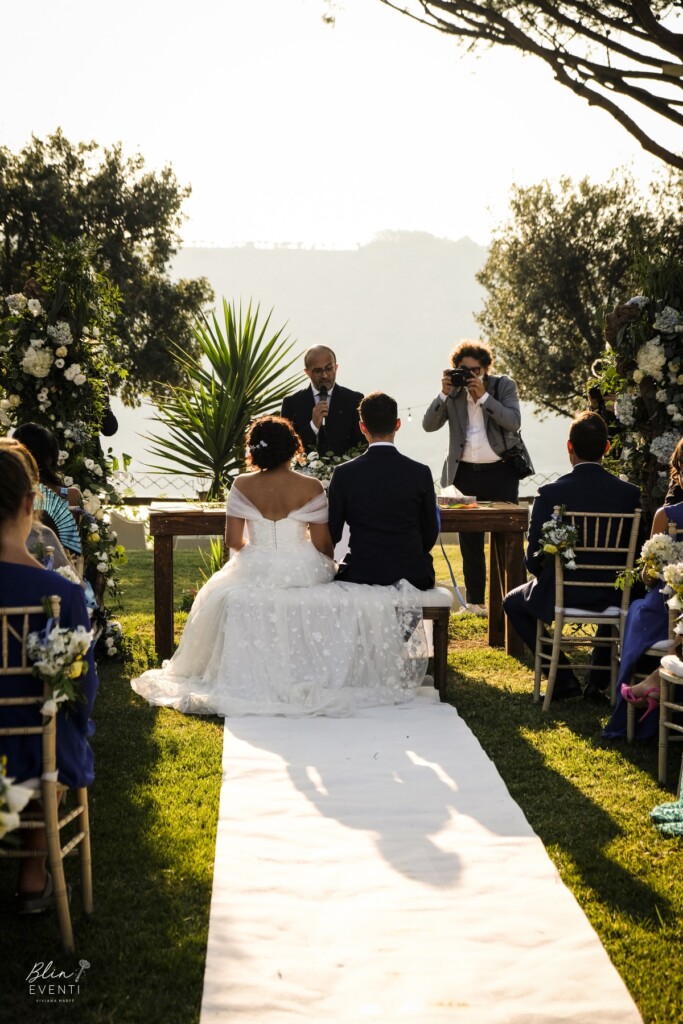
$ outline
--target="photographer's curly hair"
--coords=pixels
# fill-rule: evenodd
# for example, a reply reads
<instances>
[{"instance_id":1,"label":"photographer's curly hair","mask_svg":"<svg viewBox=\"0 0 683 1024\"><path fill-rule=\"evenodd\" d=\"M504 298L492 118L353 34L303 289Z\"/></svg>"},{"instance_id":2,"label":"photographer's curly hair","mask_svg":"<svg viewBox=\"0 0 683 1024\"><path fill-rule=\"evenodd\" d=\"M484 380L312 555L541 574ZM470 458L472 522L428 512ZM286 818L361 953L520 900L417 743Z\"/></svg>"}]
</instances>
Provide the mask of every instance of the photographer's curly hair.
<instances>
[{"instance_id":1,"label":"photographer's curly hair","mask_svg":"<svg viewBox=\"0 0 683 1024\"><path fill-rule=\"evenodd\" d=\"M479 342L464 340L455 347L450 354L449 358L452 366L455 368L460 360L465 357L477 359L486 371L491 364L493 359L492 353L489 347Z\"/></svg>"},{"instance_id":2,"label":"photographer's curly hair","mask_svg":"<svg viewBox=\"0 0 683 1024\"><path fill-rule=\"evenodd\" d=\"M676 485L683 488L683 436L679 441L671 456L669 464L670 466L670 484Z\"/></svg>"},{"instance_id":3,"label":"photographer's curly hair","mask_svg":"<svg viewBox=\"0 0 683 1024\"><path fill-rule=\"evenodd\" d=\"M266 470L276 468L303 454L304 449L300 438L289 421L277 416L264 416L252 422L246 435L246 460L248 467Z\"/></svg>"}]
</instances>

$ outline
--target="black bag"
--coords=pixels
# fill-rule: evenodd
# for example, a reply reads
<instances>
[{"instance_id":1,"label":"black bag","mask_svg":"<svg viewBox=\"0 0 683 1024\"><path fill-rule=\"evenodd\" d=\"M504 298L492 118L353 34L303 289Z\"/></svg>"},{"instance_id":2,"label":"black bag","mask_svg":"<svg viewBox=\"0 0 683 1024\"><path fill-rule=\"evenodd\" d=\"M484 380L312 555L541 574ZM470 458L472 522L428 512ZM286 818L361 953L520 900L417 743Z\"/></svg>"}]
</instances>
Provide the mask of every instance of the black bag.
<instances>
[{"instance_id":1,"label":"black bag","mask_svg":"<svg viewBox=\"0 0 683 1024\"><path fill-rule=\"evenodd\" d=\"M514 435L516 442L512 447L508 447L507 434L505 430L501 428L505 450L500 459L505 462L511 463L516 475L520 479L524 479L534 474L535 470L532 463L521 436L521 431ZM494 385L494 398L498 398L498 378Z\"/></svg>"},{"instance_id":2,"label":"black bag","mask_svg":"<svg viewBox=\"0 0 683 1024\"><path fill-rule=\"evenodd\" d=\"M524 447L514 447L512 448L507 448L505 452L501 457L502 461L506 462L511 464L518 478L523 479L533 475L534 471Z\"/></svg>"}]
</instances>

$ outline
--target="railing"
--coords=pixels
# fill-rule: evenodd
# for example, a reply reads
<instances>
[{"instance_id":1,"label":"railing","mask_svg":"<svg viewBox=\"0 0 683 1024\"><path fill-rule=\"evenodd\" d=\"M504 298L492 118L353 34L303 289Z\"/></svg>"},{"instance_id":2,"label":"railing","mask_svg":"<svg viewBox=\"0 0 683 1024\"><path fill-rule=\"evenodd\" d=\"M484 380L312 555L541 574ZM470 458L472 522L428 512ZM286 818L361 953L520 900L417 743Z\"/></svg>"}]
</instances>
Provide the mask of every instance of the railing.
<instances>
[{"instance_id":1,"label":"railing","mask_svg":"<svg viewBox=\"0 0 683 1024\"><path fill-rule=\"evenodd\" d=\"M146 505L153 501L166 500L180 503L194 501L206 495L210 482L210 478L185 475L118 471L111 474L111 482L121 496L125 505ZM557 479L559 473L536 474L520 481L520 501L531 501L539 486Z\"/></svg>"}]
</instances>

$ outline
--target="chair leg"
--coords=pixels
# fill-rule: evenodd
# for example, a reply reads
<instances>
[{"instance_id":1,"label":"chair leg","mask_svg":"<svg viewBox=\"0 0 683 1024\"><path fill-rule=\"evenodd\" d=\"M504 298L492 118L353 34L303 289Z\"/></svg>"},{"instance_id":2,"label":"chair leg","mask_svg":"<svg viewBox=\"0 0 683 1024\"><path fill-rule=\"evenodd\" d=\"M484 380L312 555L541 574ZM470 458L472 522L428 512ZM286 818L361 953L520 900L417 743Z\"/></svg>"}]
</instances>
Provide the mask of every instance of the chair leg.
<instances>
[{"instance_id":1,"label":"chair leg","mask_svg":"<svg viewBox=\"0 0 683 1024\"><path fill-rule=\"evenodd\" d=\"M84 910L89 916L93 911L92 868L89 817L88 792L86 788L80 788L75 790L76 802L82 809L80 817L80 827L84 834L79 846L82 894Z\"/></svg>"},{"instance_id":2,"label":"chair leg","mask_svg":"<svg viewBox=\"0 0 683 1024\"><path fill-rule=\"evenodd\" d=\"M553 692L559 664L561 636L562 636L563 622L561 618L556 620L554 629L551 659L548 672L548 678L546 684L546 691L542 709L545 712L549 711L551 705Z\"/></svg>"},{"instance_id":3,"label":"chair leg","mask_svg":"<svg viewBox=\"0 0 683 1024\"><path fill-rule=\"evenodd\" d=\"M666 785L667 769L668 737L669 731L667 725L669 714L669 709L667 705L670 693L670 683L660 671L659 681L660 685L659 734L658 745L658 780L661 785Z\"/></svg>"},{"instance_id":4,"label":"chair leg","mask_svg":"<svg viewBox=\"0 0 683 1024\"><path fill-rule=\"evenodd\" d=\"M635 737L635 716L636 706L630 703L627 703L626 708L626 734L627 742L632 743Z\"/></svg>"},{"instance_id":5,"label":"chair leg","mask_svg":"<svg viewBox=\"0 0 683 1024\"><path fill-rule=\"evenodd\" d=\"M616 702L616 689L619 672L619 636L618 627L611 627L612 633L610 669L610 700L611 706L615 706Z\"/></svg>"},{"instance_id":6,"label":"chair leg","mask_svg":"<svg viewBox=\"0 0 683 1024\"><path fill-rule=\"evenodd\" d=\"M58 814L58 806L55 782L43 780L42 795L47 847L47 863L52 876L55 905L62 943L66 952L74 952L74 942L60 841Z\"/></svg>"},{"instance_id":7,"label":"chair leg","mask_svg":"<svg viewBox=\"0 0 683 1024\"><path fill-rule=\"evenodd\" d=\"M537 619L535 652L534 673L534 700L537 704L540 700L541 676L542 662L543 640L545 635L544 624Z\"/></svg>"}]
</instances>

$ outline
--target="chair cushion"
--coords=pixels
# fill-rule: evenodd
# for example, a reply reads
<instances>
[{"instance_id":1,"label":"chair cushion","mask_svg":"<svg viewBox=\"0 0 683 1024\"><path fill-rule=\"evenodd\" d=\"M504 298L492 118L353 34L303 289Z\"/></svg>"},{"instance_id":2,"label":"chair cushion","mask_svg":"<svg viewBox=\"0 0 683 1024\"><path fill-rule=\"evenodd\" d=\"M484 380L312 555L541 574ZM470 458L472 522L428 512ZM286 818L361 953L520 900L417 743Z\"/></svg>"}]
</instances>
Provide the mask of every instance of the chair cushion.
<instances>
[{"instance_id":1,"label":"chair cushion","mask_svg":"<svg viewBox=\"0 0 683 1024\"><path fill-rule=\"evenodd\" d=\"M620 608L616 606L611 606L601 611L597 611L577 608L566 608L562 609L565 615L577 617L585 617L587 622L593 621L602 618L610 618L619 617L620 613ZM559 610L556 607L555 611Z\"/></svg>"},{"instance_id":2,"label":"chair cushion","mask_svg":"<svg viewBox=\"0 0 683 1024\"><path fill-rule=\"evenodd\" d=\"M423 607L451 607L453 603L454 597L450 590L441 587L437 587L429 590L420 592L420 602Z\"/></svg>"}]
</instances>

